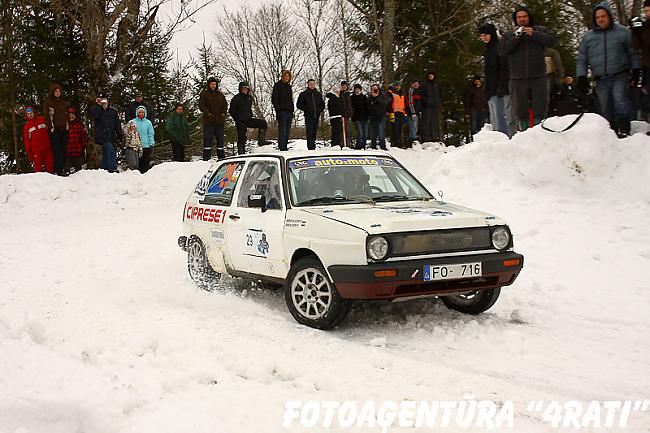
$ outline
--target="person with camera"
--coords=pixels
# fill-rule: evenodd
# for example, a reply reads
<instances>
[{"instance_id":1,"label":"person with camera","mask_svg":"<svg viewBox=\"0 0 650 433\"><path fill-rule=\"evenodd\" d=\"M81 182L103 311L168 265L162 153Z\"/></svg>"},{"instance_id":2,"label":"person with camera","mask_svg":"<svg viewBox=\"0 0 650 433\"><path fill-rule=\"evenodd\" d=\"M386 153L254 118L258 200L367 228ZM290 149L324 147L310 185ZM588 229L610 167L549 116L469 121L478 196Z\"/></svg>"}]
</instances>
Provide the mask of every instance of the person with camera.
<instances>
[{"instance_id":1,"label":"person with camera","mask_svg":"<svg viewBox=\"0 0 650 433\"><path fill-rule=\"evenodd\" d=\"M610 7L605 3L600 3L593 9L593 28L584 35L580 43L577 60L578 91L587 95L589 88L587 72L589 67L596 81L596 91L601 109L601 113L608 121L620 139L630 134L630 122L631 102L629 98L629 88L631 83L634 87L640 78L640 59L636 50L632 48L629 29L615 22Z\"/></svg>"},{"instance_id":2,"label":"person with camera","mask_svg":"<svg viewBox=\"0 0 650 433\"><path fill-rule=\"evenodd\" d=\"M650 122L650 95L648 95L648 79L650 79L650 0L645 0L643 7L644 17L634 17L630 19L629 23L631 30L631 44L633 48L640 50L643 69L641 77L637 85L644 88L645 92L642 92L642 111L645 112L646 120Z\"/></svg>"},{"instance_id":3,"label":"person with camera","mask_svg":"<svg viewBox=\"0 0 650 433\"><path fill-rule=\"evenodd\" d=\"M510 73L509 84L514 113L517 119L518 128L521 132L529 127L529 100L533 111L534 119L534 125L540 123L547 113L549 100L549 95L546 74L546 49L554 46L557 38L546 27L535 25L531 11L524 7L518 7L513 14L515 29L505 34L501 50L502 54L508 56Z\"/></svg>"}]
</instances>

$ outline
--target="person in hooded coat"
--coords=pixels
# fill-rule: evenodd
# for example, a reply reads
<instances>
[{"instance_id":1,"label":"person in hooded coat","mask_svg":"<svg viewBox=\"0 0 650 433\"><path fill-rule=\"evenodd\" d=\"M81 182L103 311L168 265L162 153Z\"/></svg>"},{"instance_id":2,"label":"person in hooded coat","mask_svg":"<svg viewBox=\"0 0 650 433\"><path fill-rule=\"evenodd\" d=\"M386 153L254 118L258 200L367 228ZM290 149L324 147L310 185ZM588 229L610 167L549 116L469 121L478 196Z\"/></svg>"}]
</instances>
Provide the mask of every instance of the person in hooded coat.
<instances>
[{"instance_id":1,"label":"person in hooded coat","mask_svg":"<svg viewBox=\"0 0 650 433\"><path fill-rule=\"evenodd\" d=\"M212 154L212 144L213 138L216 139L217 155L218 159L225 159L224 138L225 119L227 114L227 102L223 93L218 90L218 81L213 77L209 77L206 88L201 91L199 98L199 108L203 115L203 160L206 161L210 159Z\"/></svg>"},{"instance_id":2,"label":"person in hooded coat","mask_svg":"<svg viewBox=\"0 0 650 433\"><path fill-rule=\"evenodd\" d=\"M546 27L535 25L531 11L525 7L518 7L512 15L515 29L506 33L500 48L502 54L507 56L509 61L509 88L514 112L517 119L517 124L520 131L526 130L530 126L529 115L529 101L534 114L533 123L538 124L546 117L549 101L549 94L546 73L546 49L554 46L557 38Z\"/></svg>"},{"instance_id":3,"label":"person in hooded coat","mask_svg":"<svg viewBox=\"0 0 650 433\"><path fill-rule=\"evenodd\" d=\"M125 154L127 166L130 170L135 170L139 168L139 161L142 154L142 142L136 126L136 119L132 119L124 126L125 148Z\"/></svg>"},{"instance_id":4,"label":"person in hooded coat","mask_svg":"<svg viewBox=\"0 0 650 433\"><path fill-rule=\"evenodd\" d=\"M67 149L67 140L68 136L67 132L68 126L67 122L68 114L67 115L68 103L62 98L62 90L60 85L53 83L50 88L49 94L43 105L43 114L50 136L50 141L54 157L54 165L55 173L61 176L65 175L65 164Z\"/></svg>"},{"instance_id":5,"label":"person in hooded coat","mask_svg":"<svg viewBox=\"0 0 650 433\"><path fill-rule=\"evenodd\" d=\"M284 70L281 75L281 79L274 84L271 97L271 101L277 116L278 130L278 146L280 151L286 151L288 148L288 143L290 135L291 125L293 119L294 107L292 87L291 82L292 76L290 70Z\"/></svg>"},{"instance_id":6,"label":"person in hooded coat","mask_svg":"<svg viewBox=\"0 0 650 433\"><path fill-rule=\"evenodd\" d=\"M29 161L33 162L34 172L42 172L45 164L45 171L52 174L54 173L54 161L47 127L44 117L36 114L34 107L28 106L25 110L25 116L26 122L24 126L23 135L26 153Z\"/></svg>"},{"instance_id":7,"label":"person in hooded coat","mask_svg":"<svg viewBox=\"0 0 650 433\"><path fill-rule=\"evenodd\" d=\"M631 102L629 96L630 72L632 72L632 83L635 87L640 77L641 60L637 52L631 45L631 38L629 29L616 23L609 7L606 3L600 3L593 8L593 28L584 35L581 41L576 62L578 81L578 91L584 94L588 93L587 69L590 68L596 82L596 90L603 116L609 121L611 126L617 133L619 137L626 137L630 132Z\"/></svg>"},{"instance_id":8,"label":"person in hooded coat","mask_svg":"<svg viewBox=\"0 0 650 433\"><path fill-rule=\"evenodd\" d=\"M327 106L330 120L331 130L331 146L337 146L344 147L343 136L344 133L343 128L343 120L342 120L344 109L343 101L340 95L341 91L339 85L334 85L326 95L328 99Z\"/></svg>"},{"instance_id":9,"label":"person in hooded coat","mask_svg":"<svg viewBox=\"0 0 650 433\"><path fill-rule=\"evenodd\" d=\"M485 93L488 100L489 117L493 130L501 132L511 137L512 133L510 126L511 112L509 89L509 71L507 58L502 55L499 51L499 40L496 28L492 23L483 23L478 30L480 40L485 44L485 51L483 57L484 61Z\"/></svg>"},{"instance_id":10,"label":"person in hooded coat","mask_svg":"<svg viewBox=\"0 0 650 433\"><path fill-rule=\"evenodd\" d=\"M316 138L321 114L325 109L325 104L321 93L316 88L316 81L310 78L307 83L307 88L299 94L297 102L297 108L303 111L305 119L305 123L307 140L307 146L309 150L315 150L316 146Z\"/></svg>"},{"instance_id":11,"label":"person in hooded coat","mask_svg":"<svg viewBox=\"0 0 650 433\"><path fill-rule=\"evenodd\" d=\"M175 106L174 110L165 121L165 129L170 139L172 150L172 161L184 162L185 158L184 149L189 141L189 124L184 114L184 105L178 102Z\"/></svg>"},{"instance_id":12,"label":"person in hooded coat","mask_svg":"<svg viewBox=\"0 0 650 433\"><path fill-rule=\"evenodd\" d=\"M142 174L146 173L150 168L151 156L155 143L154 129L151 121L146 118L147 111L145 106L139 106L136 110L136 114L135 123L137 131L140 137L142 148L142 154L139 160L139 169Z\"/></svg>"},{"instance_id":13,"label":"person in hooded coat","mask_svg":"<svg viewBox=\"0 0 650 433\"><path fill-rule=\"evenodd\" d=\"M250 92L250 85L246 82L239 82L239 92L232 99L230 104L229 113L235 122L237 137L238 155L246 154L247 128L258 129L258 146L272 144L266 140L266 133L268 126L266 120L261 118L254 118L252 108L253 102L253 98Z\"/></svg>"}]
</instances>

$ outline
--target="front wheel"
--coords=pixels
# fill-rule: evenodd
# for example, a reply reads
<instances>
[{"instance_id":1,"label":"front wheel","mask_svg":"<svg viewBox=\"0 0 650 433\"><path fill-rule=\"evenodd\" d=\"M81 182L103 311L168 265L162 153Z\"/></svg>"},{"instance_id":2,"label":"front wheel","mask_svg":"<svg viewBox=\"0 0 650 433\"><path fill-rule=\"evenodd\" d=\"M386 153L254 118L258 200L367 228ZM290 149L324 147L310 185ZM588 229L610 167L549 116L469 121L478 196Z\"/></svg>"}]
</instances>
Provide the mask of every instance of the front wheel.
<instances>
[{"instance_id":1,"label":"front wheel","mask_svg":"<svg viewBox=\"0 0 650 433\"><path fill-rule=\"evenodd\" d=\"M192 237L189 241L187 249L187 258L188 272L192 280L200 287L207 290L210 286L210 284L217 281L220 276L211 266L208 260L204 246L198 238Z\"/></svg>"},{"instance_id":2,"label":"front wheel","mask_svg":"<svg viewBox=\"0 0 650 433\"><path fill-rule=\"evenodd\" d=\"M340 297L334 285L329 279L323 266L316 257L306 257L296 262L292 267L287 278L285 286L285 301L290 312L297 322L310 327L322 330L332 328L345 318L350 308L350 302Z\"/></svg>"},{"instance_id":3,"label":"front wheel","mask_svg":"<svg viewBox=\"0 0 650 433\"><path fill-rule=\"evenodd\" d=\"M448 308L467 314L475 315L483 313L493 306L497 300L500 294L500 289L498 286L497 288L477 291L472 291L456 295L445 296L441 297L443 302Z\"/></svg>"}]
</instances>

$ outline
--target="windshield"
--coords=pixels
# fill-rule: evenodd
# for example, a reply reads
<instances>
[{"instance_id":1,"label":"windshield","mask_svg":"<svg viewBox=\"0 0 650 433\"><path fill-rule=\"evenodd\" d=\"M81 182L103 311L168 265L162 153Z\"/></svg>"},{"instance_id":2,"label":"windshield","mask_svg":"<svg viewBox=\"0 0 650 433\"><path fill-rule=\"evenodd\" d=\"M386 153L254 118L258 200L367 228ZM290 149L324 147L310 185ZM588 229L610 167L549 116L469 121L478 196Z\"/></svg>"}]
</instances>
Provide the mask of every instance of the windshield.
<instances>
[{"instance_id":1,"label":"windshield","mask_svg":"<svg viewBox=\"0 0 650 433\"><path fill-rule=\"evenodd\" d=\"M372 203L411 200L430 200L431 196L410 174L390 158L369 156L355 157L347 156L343 157L318 157L288 160L291 198L294 205L299 206L358 203L367 202Z\"/></svg>"}]
</instances>

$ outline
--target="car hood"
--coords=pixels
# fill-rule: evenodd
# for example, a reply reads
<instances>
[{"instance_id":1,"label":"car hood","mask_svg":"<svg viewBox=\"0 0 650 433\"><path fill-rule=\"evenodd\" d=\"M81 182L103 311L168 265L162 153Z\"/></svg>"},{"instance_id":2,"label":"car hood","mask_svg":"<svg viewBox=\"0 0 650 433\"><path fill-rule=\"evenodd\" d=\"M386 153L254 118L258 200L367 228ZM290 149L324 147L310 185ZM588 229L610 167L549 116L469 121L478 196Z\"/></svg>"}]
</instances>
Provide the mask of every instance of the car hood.
<instances>
[{"instance_id":1,"label":"car hood","mask_svg":"<svg viewBox=\"0 0 650 433\"><path fill-rule=\"evenodd\" d=\"M300 209L306 212L360 228L371 234L417 231L426 230L504 225L505 221L493 215L449 203L445 203L434 201L414 201L410 202L394 202L371 204L363 204L324 206L306 208Z\"/></svg>"}]
</instances>

